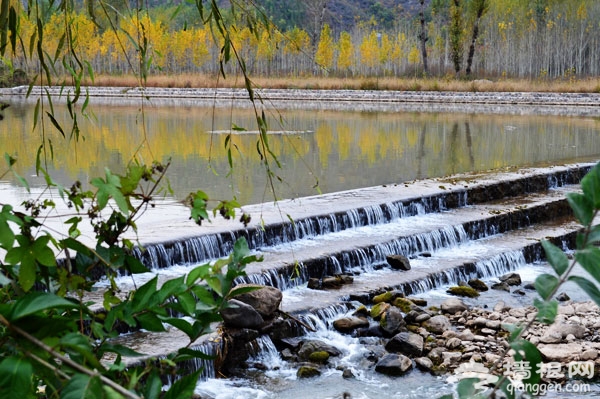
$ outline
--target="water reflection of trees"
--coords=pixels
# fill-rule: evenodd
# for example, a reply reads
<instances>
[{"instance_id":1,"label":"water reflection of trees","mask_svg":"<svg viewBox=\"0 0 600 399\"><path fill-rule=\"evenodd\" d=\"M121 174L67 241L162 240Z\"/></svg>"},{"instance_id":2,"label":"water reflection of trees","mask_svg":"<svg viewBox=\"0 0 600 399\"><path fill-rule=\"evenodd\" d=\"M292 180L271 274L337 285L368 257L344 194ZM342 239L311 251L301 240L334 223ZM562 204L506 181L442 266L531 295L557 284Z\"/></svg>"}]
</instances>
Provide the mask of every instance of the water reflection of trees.
<instances>
[{"instance_id":1,"label":"water reflection of trees","mask_svg":"<svg viewBox=\"0 0 600 399\"><path fill-rule=\"evenodd\" d=\"M419 113L361 113L326 111L282 111L286 130L310 130L314 132L294 135L274 135L270 138L271 146L283 163L283 168L279 173L286 182L282 186L282 197L314 194L314 176L320 180L322 191L332 191L432 177L473 170L483 170L507 166L563 161L576 157L597 156L600 152L600 122L580 118ZM212 110L197 109L157 108L146 113L147 145L157 159L173 158L171 183L176 192L188 192L190 186L205 186L215 180L215 190L219 189L213 174L207 167L209 156L215 170L222 176L228 173L227 154L223 145L226 135L207 133L212 130L227 129L234 123L239 126L252 126L252 114L243 110L217 112L213 120ZM87 143L74 153L56 135L54 167L70 181L81 176L102 174L101 168L110 158L113 171L123 167L121 159L129 159L140 145L141 137L132 136L132 132L137 132L140 116L136 108L99 108L94 109L97 118L81 126ZM251 134L232 135L232 141L238 153L233 155L235 169L230 184L240 200L260 201L263 183L258 176L263 174L255 149L257 137ZM24 122L32 117L33 107L11 107L4 112L8 123L0 124L0 144L6 153L18 155L21 160L34 159L40 132L31 132L31 124ZM33 171L34 165L18 164L20 172ZM274 129L281 129L277 122L273 122ZM232 195L230 190L219 195ZM57 132L45 132L51 136Z\"/></svg>"}]
</instances>

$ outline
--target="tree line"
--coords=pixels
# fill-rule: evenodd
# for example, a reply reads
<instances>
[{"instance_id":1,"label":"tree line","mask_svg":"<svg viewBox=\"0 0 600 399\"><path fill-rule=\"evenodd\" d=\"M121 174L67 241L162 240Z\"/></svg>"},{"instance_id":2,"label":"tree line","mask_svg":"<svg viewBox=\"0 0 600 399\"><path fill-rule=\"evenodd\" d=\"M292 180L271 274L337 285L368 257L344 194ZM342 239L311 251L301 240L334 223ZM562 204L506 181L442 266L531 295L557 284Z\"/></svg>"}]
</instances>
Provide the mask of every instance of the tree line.
<instances>
[{"instance_id":1,"label":"tree line","mask_svg":"<svg viewBox=\"0 0 600 399\"><path fill-rule=\"evenodd\" d=\"M422 9L418 16L401 18L391 27L383 27L374 19L358 23L352 30L340 30L324 22L315 35L315 28L289 27L285 30L273 29L267 24L250 28L243 24L244 15L228 16L232 27L230 37L232 47L245 61L249 73L264 76L332 76L355 77L394 76L448 76L472 75L480 77L565 78L596 76L600 75L600 2L591 0L435 0L429 2L421 1ZM47 12L43 26L44 52L59 71L67 67L60 62L62 56L74 49L65 45L61 34L68 25L77 52L82 59L88 60L96 74L122 74L139 73L141 67L154 74L217 73L220 67L218 60L223 57L223 38L213 34L214 26L198 24L191 26L174 23L165 14L169 9L151 9L121 14L112 29L98 21L97 15L84 7L74 12ZM10 67L35 71L38 54L22 42L15 47ZM32 14L24 10L18 29L19 37L29 38L39 26ZM143 66L130 62L141 49L135 44L140 37L144 37L147 65ZM237 67L227 67L231 73Z\"/></svg>"}]
</instances>

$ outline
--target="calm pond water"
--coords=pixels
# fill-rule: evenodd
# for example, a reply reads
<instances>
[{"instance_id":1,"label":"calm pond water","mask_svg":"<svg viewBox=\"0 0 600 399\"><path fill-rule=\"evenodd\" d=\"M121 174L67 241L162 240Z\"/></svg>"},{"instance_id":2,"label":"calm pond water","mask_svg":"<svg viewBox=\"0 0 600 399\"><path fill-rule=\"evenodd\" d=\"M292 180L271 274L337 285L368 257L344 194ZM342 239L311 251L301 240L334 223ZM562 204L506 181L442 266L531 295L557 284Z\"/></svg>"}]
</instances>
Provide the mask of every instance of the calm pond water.
<instances>
[{"instance_id":1,"label":"calm pond water","mask_svg":"<svg viewBox=\"0 0 600 399\"><path fill-rule=\"evenodd\" d=\"M270 162L276 177L274 183L277 198L290 198L344 190L368 186L397 183L420 178L439 177L455 173L518 166L533 166L594 160L600 157L600 119L587 117L495 115L477 115L465 113L320 111L285 110L269 112L270 144L282 167ZM243 204L272 201L266 171L256 151L256 123L252 111L247 109L187 107L146 107L143 113L138 107L93 105L90 119L79 118L81 137L79 142L64 140L47 118L43 131L40 124L33 130L34 105L14 104L4 111L4 119L0 124L0 146L4 152L18 157L17 170L34 185L43 185L43 180L34 176L36 154L43 135L52 142L54 158L47 161L57 181L67 186L78 179L85 183L95 176L103 176L105 165L120 173L136 153L144 161L172 159L172 163L168 177L176 198L182 199L190 192L201 188L213 198L225 199L235 197ZM230 172L224 145L228 131L234 126L246 127L249 131L234 133L232 139L233 168ZM67 123L67 110L55 105L58 120ZM9 195L5 185L2 196Z\"/></svg>"}]
</instances>

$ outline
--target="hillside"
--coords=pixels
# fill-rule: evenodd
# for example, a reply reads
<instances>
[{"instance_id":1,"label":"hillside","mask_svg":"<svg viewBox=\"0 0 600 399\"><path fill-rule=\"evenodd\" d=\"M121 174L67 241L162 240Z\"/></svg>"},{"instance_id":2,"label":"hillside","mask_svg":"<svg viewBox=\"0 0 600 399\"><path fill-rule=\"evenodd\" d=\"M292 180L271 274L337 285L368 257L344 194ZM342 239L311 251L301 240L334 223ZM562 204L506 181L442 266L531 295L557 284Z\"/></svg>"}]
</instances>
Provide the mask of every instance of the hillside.
<instances>
[{"instance_id":1,"label":"hillside","mask_svg":"<svg viewBox=\"0 0 600 399\"><path fill-rule=\"evenodd\" d=\"M334 31L350 30L359 23L367 23L371 21L383 29L391 28L400 17L413 16L418 12L420 5L419 0L308 0L301 2L294 0L265 0L261 4L269 17L281 28L285 30L297 26L309 31L312 31L321 26L321 22L329 24Z\"/></svg>"}]
</instances>

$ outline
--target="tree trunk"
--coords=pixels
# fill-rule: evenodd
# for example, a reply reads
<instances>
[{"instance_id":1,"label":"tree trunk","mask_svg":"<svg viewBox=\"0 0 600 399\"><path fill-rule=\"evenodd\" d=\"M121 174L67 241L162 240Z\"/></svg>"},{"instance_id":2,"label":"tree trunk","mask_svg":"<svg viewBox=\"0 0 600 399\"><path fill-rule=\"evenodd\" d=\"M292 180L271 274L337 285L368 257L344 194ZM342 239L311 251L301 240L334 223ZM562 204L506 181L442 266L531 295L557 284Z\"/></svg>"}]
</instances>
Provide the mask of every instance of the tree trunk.
<instances>
[{"instance_id":1,"label":"tree trunk","mask_svg":"<svg viewBox=\"0 0 600 399\"><path fill-rule=\"evenodd\" d=\"M471 42L468 55L466 70L466 75L469 76L471 75L473 59L474 57L476 41L478 37L479 33L479 23L482 16L484 12L486 5L486 0L478 0L476 7L476 17L473 25L473 29Z\"/></svg>"},{"instance_id":2,"label":"tree trunk","mask_svg":"<svg viewBox=\"0 0 600 399\"><path fill-rule=\"evenodd\" d=\"M451 49L451 56L455 71L457 75L459 74L463 57L462 22L462 12L460 2L460 0L453 0L450 10L450 26L449 30Z\"/></svg>"},{"instance_id":3,"label":"tree trunk","mask_svg":"<svg viewBox=\"0 0 600 399\"><path fill-rule=\"evenodd\" d=\"M421 53L423 62L423 66L424 74L428 74L428 69L427 52L426 43L428 40L425 21L425 0L420 0L421 7L420 12L420 19L421 31L419 37L421 48Z\"/></svg>"}]
</instances>

